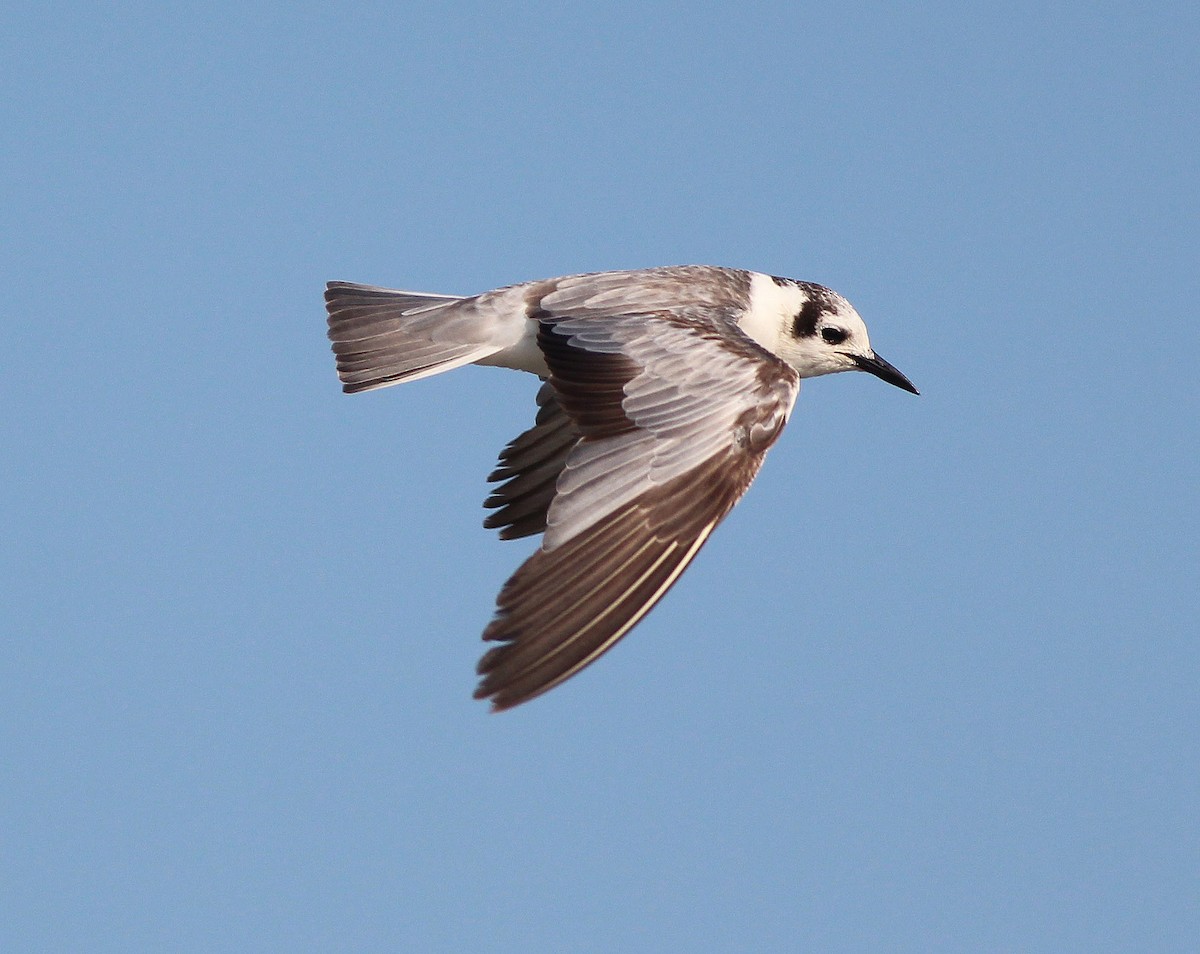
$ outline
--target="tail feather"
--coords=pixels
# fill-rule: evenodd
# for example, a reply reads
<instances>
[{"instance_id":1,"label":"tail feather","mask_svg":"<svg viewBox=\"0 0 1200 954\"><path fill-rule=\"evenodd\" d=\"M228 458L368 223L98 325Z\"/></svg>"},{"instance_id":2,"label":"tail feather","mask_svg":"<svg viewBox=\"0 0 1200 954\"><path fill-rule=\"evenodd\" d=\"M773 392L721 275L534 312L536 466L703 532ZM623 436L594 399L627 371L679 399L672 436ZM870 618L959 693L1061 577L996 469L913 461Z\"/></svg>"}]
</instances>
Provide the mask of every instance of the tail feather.
<instances>
[{"instance_id":1,"label":"tail feather","mask_svg":"<svg viewBox=\"0 0 1200 954\"><path fill-rule=\"evenodd\" d=\"M344 282L329 282L325 293L329 335L336 358L339 377L347 394L428 376L470 363L495 351L495 347L486 343L437 340L436 330L441 323L441 312L463 299L453 296L392 290L381 287Z\"/></svg>"}]
</instances>

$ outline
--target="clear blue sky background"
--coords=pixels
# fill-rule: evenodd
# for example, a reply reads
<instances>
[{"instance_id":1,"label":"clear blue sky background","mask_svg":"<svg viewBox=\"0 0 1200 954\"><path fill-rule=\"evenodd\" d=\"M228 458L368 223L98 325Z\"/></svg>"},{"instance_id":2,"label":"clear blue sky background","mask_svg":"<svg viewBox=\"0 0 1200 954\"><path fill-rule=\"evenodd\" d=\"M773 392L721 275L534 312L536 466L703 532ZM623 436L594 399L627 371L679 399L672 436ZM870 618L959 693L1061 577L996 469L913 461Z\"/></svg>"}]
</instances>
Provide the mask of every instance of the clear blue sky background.
<instances>
[{"instance_id":1,"label":"clear blue sky background","mask_svg":"<svg viewBox=\"0 0 1200 954\"><path fill-rule=\"evenodd\" d=\"M0 949L7 951L1194 951L1200 934L1200 556L1200 144L1200 6L1194 3L931 4L912 12L891 4L237 4L17 4L0 28L3 326L0 385L4 544L0 549ZM665 602L607 658L546 697L499 717L469 698L495 591L529 549L481 530L483 479L501 446L531 420L534 380L485 368L353 398L340 394L325 338L322 283L339 278L460 294L566 272L687 262L742 266L831 284L856 302L879 350L923 389L918 399L859 374L811 381L755 486Z\"/></svg>"}]
</instances>

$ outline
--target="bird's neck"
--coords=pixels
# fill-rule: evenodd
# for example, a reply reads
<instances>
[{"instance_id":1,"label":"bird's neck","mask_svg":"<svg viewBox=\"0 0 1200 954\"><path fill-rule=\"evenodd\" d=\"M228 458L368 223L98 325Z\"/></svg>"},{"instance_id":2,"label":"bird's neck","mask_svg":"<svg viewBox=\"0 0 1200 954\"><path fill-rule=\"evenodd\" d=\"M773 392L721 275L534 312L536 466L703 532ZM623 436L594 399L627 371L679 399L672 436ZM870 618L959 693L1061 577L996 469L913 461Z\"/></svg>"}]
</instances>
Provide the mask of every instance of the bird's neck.
<instances>
[{"instance_id":1,"label":"bird's neck","mask_svg":"<svg viewBox=\"0 0 1200 954\"><path fill-rule=\"evenodd\" d=\"M803 303L805 295L793 285L780 285L770 276L760 273L751 273L748 306L739 320L739 328L758 344L774 354L780 354L780 343L785 331Z\"/></svg>"}]
</instances>

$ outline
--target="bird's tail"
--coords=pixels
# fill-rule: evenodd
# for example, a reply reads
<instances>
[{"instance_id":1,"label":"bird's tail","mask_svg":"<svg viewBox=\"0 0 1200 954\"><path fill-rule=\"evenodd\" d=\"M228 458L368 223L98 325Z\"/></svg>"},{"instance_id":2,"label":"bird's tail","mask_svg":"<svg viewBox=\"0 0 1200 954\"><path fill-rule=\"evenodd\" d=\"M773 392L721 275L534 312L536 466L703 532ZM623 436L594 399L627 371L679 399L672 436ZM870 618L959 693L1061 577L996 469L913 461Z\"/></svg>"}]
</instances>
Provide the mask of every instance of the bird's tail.
<instances>
[{"instance_id":1,"label":"bird's tail","mask_svg":"<svg viewBox=\"0 0 1200 954\"><path fill-rule=\"evenodd\" d=\"M378 388L443 372L472 362L497 351L496 346L476 341L451 340L445 331L456 323L446 321L460 297L395 290L346 282L329 282L325 294L328 317L328 334L336 357L338 374L345 392L350 393Z\"/></svg>"}]
</instances>

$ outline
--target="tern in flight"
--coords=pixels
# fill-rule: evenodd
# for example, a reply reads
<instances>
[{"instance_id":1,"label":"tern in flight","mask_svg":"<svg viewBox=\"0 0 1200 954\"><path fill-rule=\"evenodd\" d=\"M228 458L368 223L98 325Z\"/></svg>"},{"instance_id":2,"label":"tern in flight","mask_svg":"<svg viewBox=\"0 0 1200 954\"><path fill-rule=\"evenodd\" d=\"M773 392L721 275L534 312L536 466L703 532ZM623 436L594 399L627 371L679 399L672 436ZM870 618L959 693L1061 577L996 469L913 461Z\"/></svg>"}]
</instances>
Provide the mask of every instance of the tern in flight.
<instances>
[{"instance_id":1,"label":"tern in flight","mask_svg":"<svg viewBox=\"0 0 1200 954\"><path fill-rule=\"evenodd\" d=\"M789 417L803 378L858 369L915 394L908 378L873 351L862 318L844 297L821 285L737 269L708 266L678 266L574 275L519 284L468 297L401 291L343 281L327 285L328 331L344 391L357 392L422 378L472 363L528 371L542 378L535 424L506 446L488 480L499 484L484 504L494 511L484 523L508 540L542 533L541 545L505 584L483 638L498 644L480 658L477 696L501 711L527 701L571 677L608 650L660 600L750 484Z\"/></svg>"}]
</instances>

